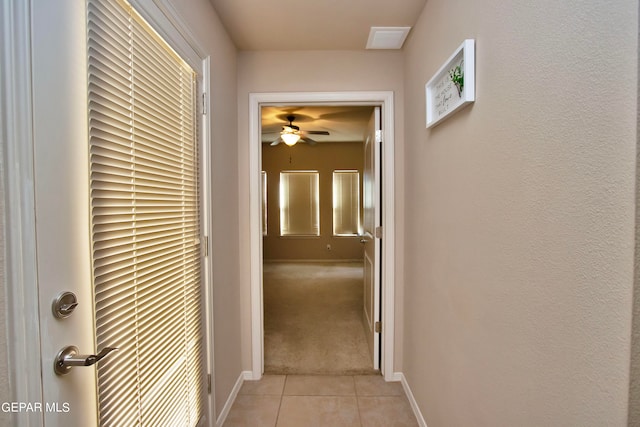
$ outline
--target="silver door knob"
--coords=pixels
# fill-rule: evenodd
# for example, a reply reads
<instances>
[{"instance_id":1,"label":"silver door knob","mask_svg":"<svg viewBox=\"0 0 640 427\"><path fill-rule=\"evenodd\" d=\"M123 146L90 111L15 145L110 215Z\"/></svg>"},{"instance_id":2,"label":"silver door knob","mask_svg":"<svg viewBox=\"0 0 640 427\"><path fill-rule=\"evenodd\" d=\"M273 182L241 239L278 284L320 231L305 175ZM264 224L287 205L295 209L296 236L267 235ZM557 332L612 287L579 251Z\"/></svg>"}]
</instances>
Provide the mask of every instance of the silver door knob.
<instances>
[{"instance_id":1,"label":"silver door knob","mask_svg":"<svg viewBox=\"0 0 640 427\"><path fill-rule=\"evenodd\" d=\"M114 347L105 347L96 355L82 355L78 354L78 349L74 346L67 346L59 351L54 360L54 370L57 375L65 375L75 366L89 366L93 365L113 351L119 350Z\"/></svg>"},{"instance_id":2,"label":"silver door knob","mask_svg":"<svg viewBox=\"0 0 640 427\"><path fill-rule=\"evenodd\" d=\"M363 244L367 243L367 240L363 238L360 240L360 243L364 243Z\"/></svg>"}]
</instances>

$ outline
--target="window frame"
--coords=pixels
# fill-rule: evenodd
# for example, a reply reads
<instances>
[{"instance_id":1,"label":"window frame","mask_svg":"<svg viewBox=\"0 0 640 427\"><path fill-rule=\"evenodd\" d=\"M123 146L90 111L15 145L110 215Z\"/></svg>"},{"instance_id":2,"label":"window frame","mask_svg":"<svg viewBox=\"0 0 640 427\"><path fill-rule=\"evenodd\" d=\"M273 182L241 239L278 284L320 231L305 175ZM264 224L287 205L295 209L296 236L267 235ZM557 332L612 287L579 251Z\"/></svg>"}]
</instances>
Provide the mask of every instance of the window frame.
<instances>
[{"instance_id":1,"label":"window frame","mask_svg":"<svg viewBox=\"0 0 640 427\"><path fill-rule=\"evenodd\" d=\"M268 236L268 176L267 171L261 171L262 205L262 236Z\"/></svg>"}]
</instances>

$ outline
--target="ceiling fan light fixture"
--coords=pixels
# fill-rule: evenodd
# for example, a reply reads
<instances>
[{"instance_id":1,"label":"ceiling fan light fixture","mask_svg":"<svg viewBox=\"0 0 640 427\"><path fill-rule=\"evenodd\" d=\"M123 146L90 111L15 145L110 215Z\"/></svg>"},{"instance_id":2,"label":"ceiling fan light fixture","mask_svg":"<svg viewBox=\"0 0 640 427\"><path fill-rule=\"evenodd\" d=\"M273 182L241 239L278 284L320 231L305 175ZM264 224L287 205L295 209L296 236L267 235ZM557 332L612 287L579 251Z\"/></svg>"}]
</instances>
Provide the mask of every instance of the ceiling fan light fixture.
<instances>
[{"instance_id":1,"label":"ceiling fan light fixture","mask_svg":"<svg viewBox=\"0 0 640 427\"><path fill-rule=\"evenodd\" d=\"M286 145L291 146L295 145L300 139L300 135L295 133L282 132L281 137L282 139Z\"/></svg>"}]
</instances>

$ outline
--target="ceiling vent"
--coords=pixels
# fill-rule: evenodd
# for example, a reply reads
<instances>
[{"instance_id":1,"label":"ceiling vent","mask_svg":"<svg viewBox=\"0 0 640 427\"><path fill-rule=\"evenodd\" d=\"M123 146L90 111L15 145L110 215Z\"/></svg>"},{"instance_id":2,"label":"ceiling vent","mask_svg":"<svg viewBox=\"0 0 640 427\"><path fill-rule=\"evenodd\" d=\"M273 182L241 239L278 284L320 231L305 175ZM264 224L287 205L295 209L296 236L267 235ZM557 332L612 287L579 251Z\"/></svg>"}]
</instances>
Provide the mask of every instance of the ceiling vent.
<instances>
[{"instance_id":1,"label":"ceiling vent","mask_svg":"<svg viewBox=\"0 0 640 427\"><path fill-rule=\"evenodd\" d=\"M401 49L406 38L411 28L412 27L371 27L366 49Z\"/></svg>"}]
</instances>

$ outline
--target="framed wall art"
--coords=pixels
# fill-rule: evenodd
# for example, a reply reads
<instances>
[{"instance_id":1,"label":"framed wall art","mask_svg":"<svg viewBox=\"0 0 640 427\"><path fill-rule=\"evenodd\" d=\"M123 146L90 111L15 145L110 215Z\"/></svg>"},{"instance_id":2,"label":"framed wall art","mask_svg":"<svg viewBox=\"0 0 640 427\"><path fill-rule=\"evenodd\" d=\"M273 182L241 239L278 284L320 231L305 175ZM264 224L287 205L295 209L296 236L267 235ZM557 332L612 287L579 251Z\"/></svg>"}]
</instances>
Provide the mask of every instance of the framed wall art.
<instances>
[{"instance_id":1,"label":"framed wall art","mask_svg":"<svg viewBox=\"0 0 640 427\"><path fill-rule=\"evenodd\" d=\"M475 101L475 39L466 39L460 46L425 85L426 95L426 127L430 128L471 103Z\"/></svg>"}]
</instances>

